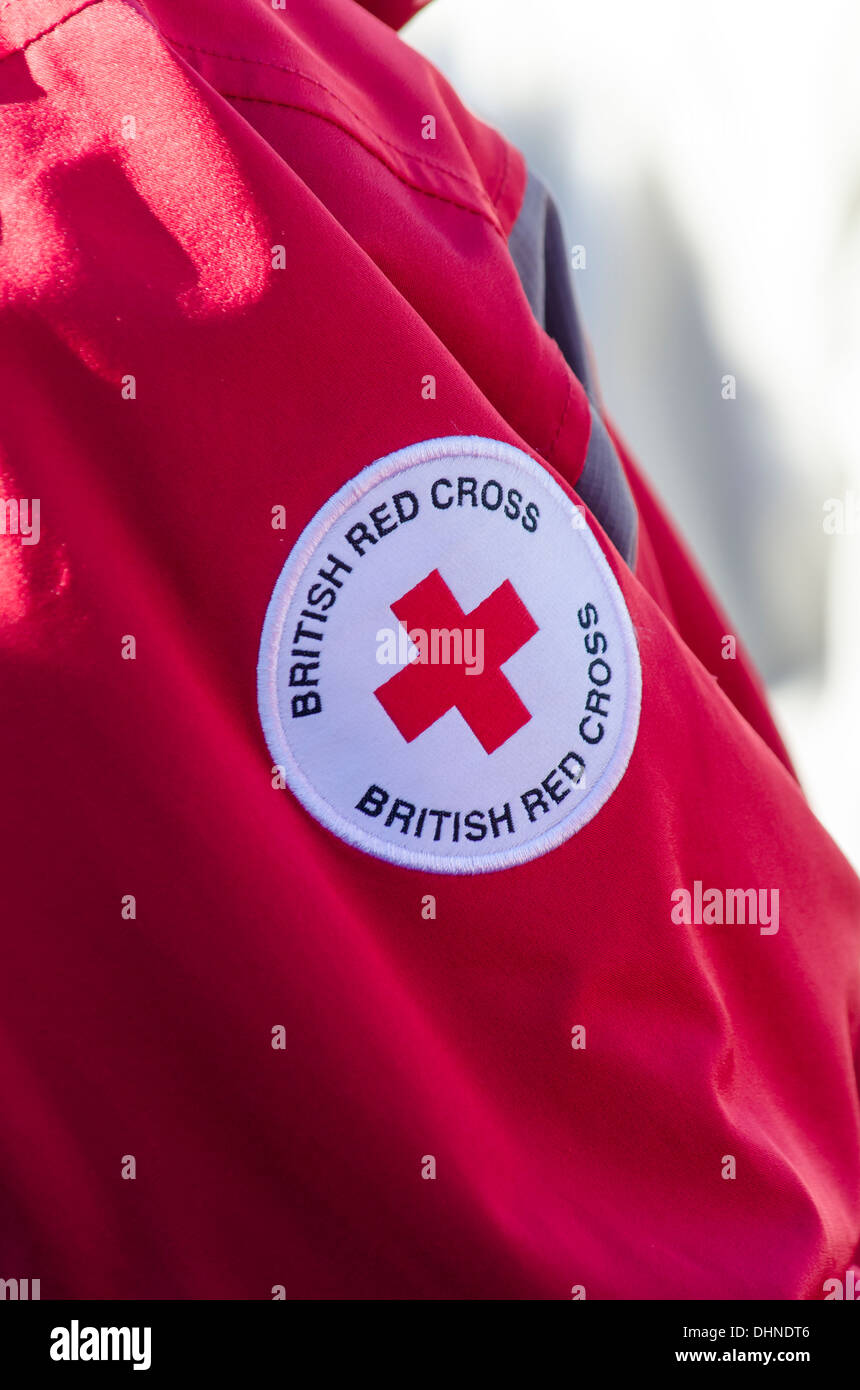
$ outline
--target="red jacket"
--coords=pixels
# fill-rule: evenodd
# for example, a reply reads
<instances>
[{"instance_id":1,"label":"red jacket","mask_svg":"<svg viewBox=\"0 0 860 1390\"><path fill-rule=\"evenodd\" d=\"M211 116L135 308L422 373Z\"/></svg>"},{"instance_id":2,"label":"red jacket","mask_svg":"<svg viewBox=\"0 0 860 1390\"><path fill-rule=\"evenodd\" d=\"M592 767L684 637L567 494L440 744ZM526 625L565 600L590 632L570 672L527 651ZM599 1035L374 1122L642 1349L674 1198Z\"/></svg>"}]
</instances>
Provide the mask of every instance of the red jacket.
<instances>
[{"instance_id":1,"label":"red jacket","mask_svg":"<svg viewBox=\"0 0 860 1390\"><path fill-rule=\"evenodd\" d=\"M813 1298L850 1263L860 1236L860 1115L854 1059L858 1035L859 882L807 807L743 653L649 490L615 437L639 513L637 561L629 566L576 492L594 426L586 390L532 312L507 247L527 178L520 154L465 110L443 78L368 9L402 20L417 6L332 0L18 0L0 4L0 461L7 533L1 537L4 947L0 987L0 1277L41 1278L42 1297L438 1298ZM380 666L377 632L436 625L482 633L484 670L410 661Z\"/></svg>"}]
</instances>

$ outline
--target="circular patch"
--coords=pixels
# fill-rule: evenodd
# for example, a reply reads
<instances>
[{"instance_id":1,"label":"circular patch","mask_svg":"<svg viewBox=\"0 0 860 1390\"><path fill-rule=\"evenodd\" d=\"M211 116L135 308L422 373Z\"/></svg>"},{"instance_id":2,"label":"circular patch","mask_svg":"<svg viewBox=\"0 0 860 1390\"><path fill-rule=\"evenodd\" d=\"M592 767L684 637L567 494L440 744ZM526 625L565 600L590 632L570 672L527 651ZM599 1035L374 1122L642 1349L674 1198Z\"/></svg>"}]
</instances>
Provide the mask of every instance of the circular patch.
<instances>
[{"instance_id":1,"label":"circular patch","mask_svg":"<svg viewBox=\"0 0 860 1390\"><path fill-rule=\"evenodd\" d=\"M517 448L488 438L454 437L418 443L371 464L330 499L302 533L279 578L265 619L257 674L261 721L272 756L295 795L322 824L353 845L395 864L445 873L474 873L506 868L548 852L588 823L616 788L628 764L638 729L641 677L634 631L616 581L580 510L544 468Z\"/></svg>"}]
</instances>

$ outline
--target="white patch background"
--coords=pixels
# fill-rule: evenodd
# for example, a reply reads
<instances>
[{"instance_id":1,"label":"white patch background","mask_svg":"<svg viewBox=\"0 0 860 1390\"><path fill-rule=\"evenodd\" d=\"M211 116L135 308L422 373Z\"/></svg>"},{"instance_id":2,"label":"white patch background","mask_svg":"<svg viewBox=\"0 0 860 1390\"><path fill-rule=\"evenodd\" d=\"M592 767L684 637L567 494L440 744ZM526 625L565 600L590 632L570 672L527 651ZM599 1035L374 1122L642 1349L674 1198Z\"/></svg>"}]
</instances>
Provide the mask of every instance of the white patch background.
<instances>
[{"instance_id":1,"label":"white patch background","mask_svg":"<svg viewBox=\"0 0 860 1390\"><path fill-rule=\"evenodd\" d=\"M506 868L553 849L594 816L621 780L637 735L641 690L639 658L632 625L614 576L580 512L547 471L520 450L495 440L456 436L412 445L369 466L327 503L305 529L279 577L264 623L258 671L260 717L274 761L283 767L290 788L317 819L348 842L391 862L437 872L466 873ZM400 628L390 606L437 568L466 615L508 579L540 629L501 668L533 718L489 755L455 708L408 744L373 693L401 668L378 662L379 630ZM452 819L444 822L440 841L432 840L437 818L426 821L420 841L414 834L417 816L405 835L398 821L387 829L383 822L396 796L430 809L486 812L510 804L516 831L482 839L452 841ZM594 603L609 647L604 656L612 669L609 709L602 741L590 747L578 733L591 683L577 610ZM437 511L430 499L431 484L441 476L455 482L460 475L478 478L478 493L490 478L537 504L540 514L536 531L530 533L504 513L466 504ZM363 519L373 533L369 511L387 501L406 488L419 497L420 513L357 555L343 537L351 525ZM587 773L581 788L561 778L571 794L532 823L519 797L542 781L571 749L586 759ZM289 676L293 647L319 648L321 713L292 718ZM301 617L309 588L330 552L352 566L323 625ZM390 800L375 820L354 808L373 783L387 790ZM326 632L322 642L291 640L299 623Z\"/></svg>"}]
</instances>

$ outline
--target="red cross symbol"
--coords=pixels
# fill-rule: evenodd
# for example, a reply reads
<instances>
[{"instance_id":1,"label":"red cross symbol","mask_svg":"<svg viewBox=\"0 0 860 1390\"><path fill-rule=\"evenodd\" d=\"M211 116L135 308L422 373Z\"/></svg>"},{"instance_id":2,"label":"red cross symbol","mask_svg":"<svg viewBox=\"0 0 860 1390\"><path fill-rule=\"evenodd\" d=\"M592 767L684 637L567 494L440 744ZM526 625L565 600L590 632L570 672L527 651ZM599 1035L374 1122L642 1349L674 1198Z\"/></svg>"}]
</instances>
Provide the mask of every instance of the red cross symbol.
<instances>
[{"instance_id":1,"label":"red cross symbol","mask_svg":"<svg viewBox=\"0 0 860 1390\"><path fill-rule=\"evenodd\" d=\"M457 708L487 753L492 753L532 718L500 666L534 636L539 629L511 583L507 579L470 613L466 615L436 568L426 577L390 607L408 633L415 631L482 629L484 636L484 662L481 674L471 674L466 664L410 663L377 689L375 695L406 741L413 741L452 708Z\"/></svg>"}]
</instances>

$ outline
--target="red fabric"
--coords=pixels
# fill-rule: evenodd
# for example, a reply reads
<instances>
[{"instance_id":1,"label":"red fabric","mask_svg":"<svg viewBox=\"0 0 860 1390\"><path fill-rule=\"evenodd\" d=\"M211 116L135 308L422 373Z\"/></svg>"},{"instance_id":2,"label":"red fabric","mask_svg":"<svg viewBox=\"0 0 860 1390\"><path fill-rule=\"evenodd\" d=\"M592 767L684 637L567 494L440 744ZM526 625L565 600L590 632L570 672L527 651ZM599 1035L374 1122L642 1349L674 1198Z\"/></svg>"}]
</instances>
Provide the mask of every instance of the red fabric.
<instances>
[{"instance_id":1,"label":"red fabric","mask_svg":"<svg viewBox=\"0 0 860 1390\"><path fill-rule=\"evenodd\" d=\"M0 4L2 496L41 499L40 544L1 538L4 969L0 973L0 1276L41 1278L43 1297L270 1297L275 1284L300 1298L565 1298L580 1284L590 1298L821 1297L824 1279L843 1276L860 1236L860 1118L853 1055L858 1038L858 881L804 803L746 661L720 659L726 625L630 463L642 517L640 560L633 575L593 523L636 623L644 681L640 732L627 774L599 815L557 850L505 873L439 879L381 862L339 842L273 783L255 702L255 662L265 608L291 544L321 504L367 463L413 441L458 433L491 436L525 448L569 487L577 481L588 442L588 404L557 349L533 322L505 244L525 186L521 158L463 108L441 76L352 0L320 0L275 11L265 0L41 1ZM691 883L780 889L780 933L673 925L669 895ZM436 920L421 918L423 895L436 896ZM121 1179L123 1156L136 1157L136 1180ZM576 1024L588 1030L584 1052L569 1043ZM436 1181L420 1178L427 1154L436 1156ZM275 506L286 507L287 531L270 526ZM421 397L426 373L437 377L436 399ZM736 1179L721 1178L724 1155L736 1157ZM136 920L120 916L127 894L136 895Z\"/></svg>"},{"instance_id":2,"label":"red fabric","mask_svg":"<svg viewBox=\"0 0 860 1390\"><path fill-rule=\"evenodd\" d=\"M430 0L358 0L364 7L389 24L392 28L399 29L420 10L426 7Z\"/></svg>"}]
</instances>

